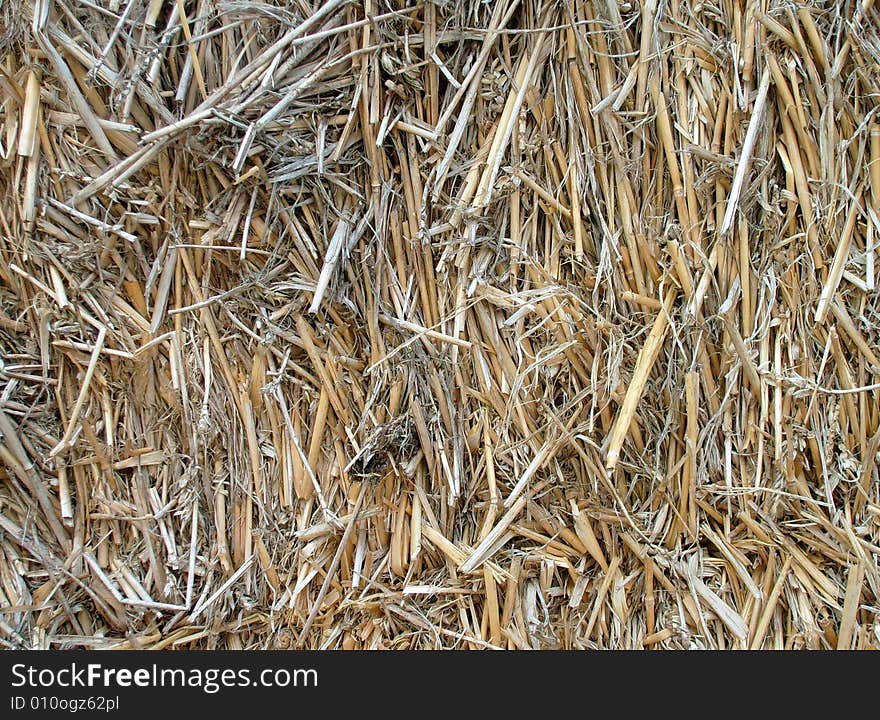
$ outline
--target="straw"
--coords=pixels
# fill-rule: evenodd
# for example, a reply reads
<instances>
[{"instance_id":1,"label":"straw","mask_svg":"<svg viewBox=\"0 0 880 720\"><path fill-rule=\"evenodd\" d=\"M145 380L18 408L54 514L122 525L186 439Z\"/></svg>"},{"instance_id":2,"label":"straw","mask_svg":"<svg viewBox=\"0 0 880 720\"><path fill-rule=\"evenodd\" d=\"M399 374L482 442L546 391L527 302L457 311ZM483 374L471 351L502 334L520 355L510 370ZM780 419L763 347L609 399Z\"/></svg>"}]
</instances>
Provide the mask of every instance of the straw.
<instances>
[{"instance_id":1,"label":"straw","mask_svg":"<svg viewBox=\"0 0 880 720\"><path fill-rule=\"evenodd\" d=\"M876 281L880 218L880 15L875 3L634 1L601 3L332 0L327 3L27 0L0 4L0 602L0 645L13 648L604 649L877 649L880 582L880 305Z\"/></svg>"}]
</instances>

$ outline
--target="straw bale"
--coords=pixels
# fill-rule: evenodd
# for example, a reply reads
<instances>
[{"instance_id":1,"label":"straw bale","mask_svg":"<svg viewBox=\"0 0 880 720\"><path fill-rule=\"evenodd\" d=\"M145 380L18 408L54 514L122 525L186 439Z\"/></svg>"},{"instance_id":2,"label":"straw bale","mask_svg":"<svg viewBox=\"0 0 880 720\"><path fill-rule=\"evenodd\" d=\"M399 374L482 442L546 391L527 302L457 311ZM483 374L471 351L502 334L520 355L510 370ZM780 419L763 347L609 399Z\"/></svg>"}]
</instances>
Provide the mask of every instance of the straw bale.
<instances>
[{"instance_id":1,"label":"straw bale","mask_svg":"<svg viewBox=\"0 0 880 720\"><path fill-rule=\"evenodd\" d=\"M876 275L880 227L880 16L872 0L627 1L301 0L18 0L0 3L0 645L9 648L469 648L877 648L880 643L880 300Z\"/></svg>"}]
</instances>

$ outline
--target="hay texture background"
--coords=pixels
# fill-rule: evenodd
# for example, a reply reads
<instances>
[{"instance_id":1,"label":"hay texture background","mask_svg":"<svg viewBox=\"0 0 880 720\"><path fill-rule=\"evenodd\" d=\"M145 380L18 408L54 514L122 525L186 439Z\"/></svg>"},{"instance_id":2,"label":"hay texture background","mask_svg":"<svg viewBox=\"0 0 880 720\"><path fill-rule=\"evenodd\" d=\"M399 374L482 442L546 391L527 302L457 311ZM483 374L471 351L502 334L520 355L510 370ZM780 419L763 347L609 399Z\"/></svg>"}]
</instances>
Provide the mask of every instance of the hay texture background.
<instances>
[{"instance_id":1,"label":"hay texture background","mask_svg":"<svg viewBox=\"0 0 880 720\"><path fill-rule=\"evenodd\" d=\"M878 447L880 443L880 306L875 278L880 222L880 16L871 1L635 0L631 2L304 0L17 0L0 12L0 643L9 648L875 648L880 644Z\"/></svg>"}]
</instances>

